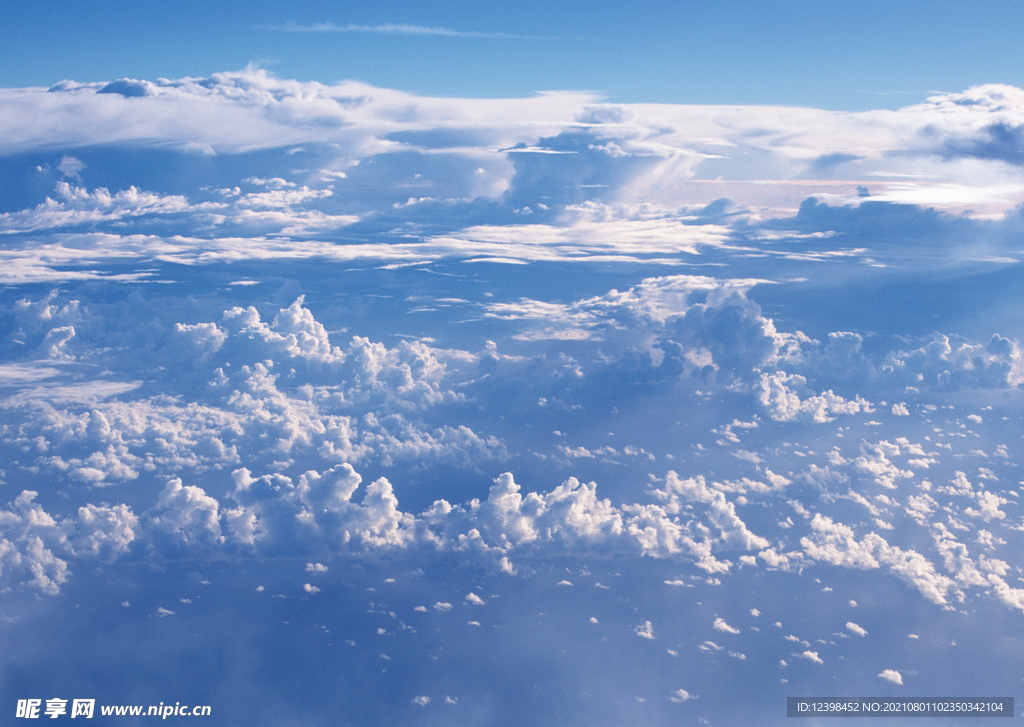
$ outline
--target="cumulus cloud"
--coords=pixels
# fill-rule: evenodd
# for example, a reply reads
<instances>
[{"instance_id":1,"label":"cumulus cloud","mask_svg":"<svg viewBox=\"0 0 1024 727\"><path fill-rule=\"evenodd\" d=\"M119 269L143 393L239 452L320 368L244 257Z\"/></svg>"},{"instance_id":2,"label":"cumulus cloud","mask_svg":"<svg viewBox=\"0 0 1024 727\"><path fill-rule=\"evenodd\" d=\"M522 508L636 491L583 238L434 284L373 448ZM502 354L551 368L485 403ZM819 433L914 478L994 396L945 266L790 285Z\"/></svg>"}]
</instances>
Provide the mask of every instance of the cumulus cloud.
<instances>
[{"instance_id":1,"label":"cumulus cloud","mask_svg":"<svg viewBox=\"0 0 1024 727\"><path fill-rule=\"evenodd\" d=\"M884 565L895 575L919 590L923 596L937 604L946 604L949 591L956 591L956 585L953 580L938 573L932 563L915 550L905 550L889 544L885 539L873 532L858 541L852 528L817 512L811 522L813 536L801 538L801 544L807 557L834 565L865 570L880 568Z\"/></svg>"},{"instance_id":2,"label":"cumulus cloud","mask_svg":"<svg viewBox=\"0 0 1024 727\"><path fill-rule=\"evenodd\" d=\"M936 333L924 341L920 347L908 350L899 350L889 353L881 367L883 372L900 382L911 386L924 384L944 389L981 388L1002 388L1015 387L1024 382L1024 369L1020 347L1017 342L995 335L988 345L973 342L961 337Z\"/></svg>"},{"instance_id":3,"label":"cumulus cloud","mask_svg":"<svg viewBox=\"0 0 1024 727\"><path fill-rule=\"evenodd\" d=\"M71 576L66 561L56 556L52 549L62 546L66 539L57 522L34 501L38 494L33 491L23 491L12 504L12 510L0 512L0 575L6 578L13 576L44 594L53 595L59 594L60 586ZM48 547L47 540L54 545Z\"/></svg>"},{"instance_id":4,"label":"cumulus cloud","mask_svg":"<svg viewBox=\"0 0 1024 727\"><path fill-rule=\"evenodd\" d=\"M162 197L157 194L140 191L133 186L126 190L111 194L106 188L99 188L91 192L61 180L56 187L56 200L49 198L32 210L0 214L0 234L21 233L45 229L92 225L101 222L118 221L128 217L190 213L196 213L208 207L191 207L183 196Z\"/></svg>"},{"instance_id":5,"label":"cumulus cloud","mask_svg":"<svg viewBox=\"0 0 1024 727\"><path fill-rule=\"evenodd\" d=\"M224 543L220 522L220 503L199 487L183 485L181 478L170 479L160 494L154 514L150 516L147 526L157 539L185 549L199 549L206 551Z\"/></svg>"},{"instance_id":6,"label":"cumulus cloud","mask_svg":"<svg viewBox=\"0 0 1024 727\"><path fill-rule=\"evenodd\" d=\"M867 631L855 623L851 622L847 622L846 627L847 630L859 636L865 636L869 633Z\"/></svg>"},{"instance_id":7,"label":"cumulus cloud","mask_svg":"<svg viewBox=\"0 0 1024 727\"><path fill-rule=\"evenodd\" d=\"M634 631L638 637L650 640L654 640L655 638L653 631L652 625L650 621L645 621L634 627Z\"/></svg>"},{"instance_id":8,"label":"cumulus cloud","mask_svg":"<svg viewBox=\"0 0 1024 727\"><path fill-rule=\"evenodd\" d=\"M809 421L820 423L833 421L837 415L873 411L870 403L858 396L850 402L830 390L801 398L800 391L806 389L806 377L779 371L772 374L762 373L757 385L757 400L767 411L770 417L777 421Z\"/></svg>"},{"instance_id":9,"label":"cumulus cloud","mask_svg":"<svg viewBox=\"0 0 1024 727\"><path fill-rule=\"evenodd\" d=\"M139 519L127 505L101 506L87 504L78 508L78 516L76 526L70 538L71 552L78 557L95 558L102 561L111 561L128 552L130 545L138 537Z\"/></svg>"},{"instance_id":10,"label":"cumulus cloud","mask_svg":"<svg viewBox=\"0 0 1024 727\"><path fill-rule=\"evenodd\" d=\"M890 669L885 669L877 676L885 680L902 686L903 683L901 674L898 671Z\"/></svg>"},{"instance_id":11,"label":"cumulus cloud","mask_svg":"<svg viewBox=\"0 0 1024 727\"><path fill-rule=\"evenodd\" d=\"M503 554L511 548L589 550L670 556L686 554L711 573L728 570L728 563L713 558L714 547L753 549L768 543L750 532L721 492L710 488L700 479L682 480L670 472L666 489L654 493L665 505L630 505L620 508L596 497L596 486L571 479L548 493L531 493L524 498L509 474L498 478L487 501L454 507L441 500L418 517L401 511L390 483L383 477L367 486L360 501L354 498L362 479L347 463L320 473L311 470L295 481L284 475L253 476L245 467L234 471L235 488L229 493L236 506L226 506L198 486L184 484L180 477L168 480L144 522L145 535L155 546L180 551L215 552L229 542L248 547L278 548L283 539L324 538L336 547L388 548L420 544ZM136 536L137 520L125 506L101 509L94 506L81 511L77 551L110 558L124 551ZM686 502L707 506L707 522L722 534L710 540L705 526L678 520ZM323 572L327 567L310 563L310 572ZM475 593L467 595L467 603L483 602Z\"/></svg>"},{"instance_id":12,"label":"cumulus cloud","mask_svg":"<svg viewBox=\"0 0 1024 727\"><path fill-rule=\"evenodd\" d=\"M713 628L720 631L733 634L738 634L740 630L731 626L727 623L721 618L719 617L714 620Z\"/></svg>"}]
</instances>

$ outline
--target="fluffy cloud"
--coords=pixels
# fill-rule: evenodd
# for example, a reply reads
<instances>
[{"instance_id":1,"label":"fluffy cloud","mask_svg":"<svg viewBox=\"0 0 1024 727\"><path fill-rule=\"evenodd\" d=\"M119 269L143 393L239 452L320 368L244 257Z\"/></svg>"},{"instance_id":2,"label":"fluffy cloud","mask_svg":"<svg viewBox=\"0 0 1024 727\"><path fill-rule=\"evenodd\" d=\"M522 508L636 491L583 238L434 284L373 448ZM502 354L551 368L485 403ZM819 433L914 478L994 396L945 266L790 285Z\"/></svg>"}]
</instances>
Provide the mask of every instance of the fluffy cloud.
<instances>
[{"instance_id":1,"label":"fluffy cloud","mask_svg":"<svg viewBox=\"0 0 1024 727\"><path fill-rule=\"evenodd\" d=\"M884 669L878 676L878 677L895 684L902 685L903 683L901 674L898 671L890 669Z\"/></svg>"},{"instance_id":2,"label":"fluffy cloud","mask_svg":"<svg viewBox=\"0 0 1024 727\"><path fill-rule=\"evenodd\" d=\"M57 200L49 198L32 210L0 214L0 233L32 232L43 229L89 226L101 222L119 221L129 217L190 213L194 214L209 208L209 206L191 207L183 196L162 197L156 194L143 192L134 187L112 194L103 187L91 192L60 180L56 188Z\"/></svg>"},{"instance_id":3,"label":"fluffy cloud","mask_svg":"<svg viewBox=\"0 0 1024 727\"><path fill-rule=\"evenodd\" d=\"M830 390L817 395L806 396L803 400L798 393L801 389L806 389L806 380L803 376L787 374L781 370L772 374L762 374L756 386L758 402L766 409L770 417L777 421L810 421L821 423L832 421L836 415L849 414L872 410L870 403L859 397L851 401L835 394Z\"/></svg>"},{"instance_id":4,"label":"fluffy cloud","mask_svg":"<svg viewBox=\"0 0 1024 727\"><path fill-rule=\"evenodd\" d=\"M635 634L643 639L654 640L655 638L653 631L651 621L646 621L634 627Z\"/></svg>"},{"instance_id":5,"label":"fluffy cloud","mask_svg":"<svg viewBox=\"0 0 1024 727\"><path fill-rule=\"evenodd\" d=\"M883 371L897 380L912 386L927 385L950 389L973 388L1002 388L1019 386L1024 380L1024 365L1019 343L996 334L986 346L962 338L935 333L920 348L890 352L881 367Z\"/></svg>"},{"instance_id":6,"label":"fluffy cloud","mask_svg":"<svg viewBox=\"0 0 1024 727\"><path fill-rule=\"evenodd\" d=\"M226 505L196 485L185 485L179 477L167 481L153 506L140 521L126 505L81 507L77 519L55 520L33 503L34 493L25 493L16 501L17 511L7 514L7 530L18 534L5 541L11 568L30 558L40 590L54 594L67 576L66 563L44 546L47 541L74 558L110 560L125 554L136 540L146 542L159 556L208 558L227 549L258 550L265 554L297 550L357 553L391 549L426 548L475 553L504 571L508 552L532 555L596 552L690 558L710 573L728 571L730 563L714 559L713 549L750 549L765 546L768 541L750 533L721 492L709 488L700 480L682 480L670 472L667 490L654 492L666 505L631 504L618 507L596 497L596 486L571 479L550 491L522 496L510 473L497 478L485 503L477 500L455 507L442 500L418 516L401 510L390 481L382 477L368 485L357 499L363 478L346 462L322 473L308 471L296 482L284 475L272 474L255 477L244 467L233 472L234 488L228 493L235 506ZM684 502L707 505L706 520L722 534L711 538L709 526L694 519L680 520ZM470 592L466 603L483 604L482 598ZM735 632L719 618L716 628Z\"/></svg>"},{"instance_id":7,"label":"fluffy cloud","mask_svg":"<svg viewBox=\"0 0 1024 727\"><path fill-rule=\"evenodd\" d=\"M127 505L119 504L111 507L88 504L78 509L78 517L73 531L69 538L70 551L77 557L110 561L128 552L131 545L138 535L140 521Z\"/></svg>"},{"instance_id":8,"label":"fluffy cloud","mask_svg":"<svg viewBox=\"0 0 1024 727\"><path fill-rule=\"evenodd\" d=\"M852 528L837 522L817 512L811 522L813 536L800 538L807 557L834 565L864 570L880 568L884 565L895 575L919 590L923 596L937 604L946 604L949 591L957 592L955 581L938 573L932 563L914 550L905 550L889 544L885 539L873 532L858 541Z\"/></svg>"},{"instance_id":9,"label":"fluffy cloud","mask_svg":"<svg viewBox=\"0 0 1024 727\"><path fill-rule=\"evenodd\" d=\"M24 490L14 501L12 510L0 511L0 574L5 580L21 581L47 595L57 595L61 586L70 576L66 561L56 556L51 548L65 545L66 537L55 520L45 512L39 504L34 501L38 493Z\"/></svg>"},{"instance_id":10,"label":"fluffy cloud","mask_svg":"<svg viewBox=\"0 0 1024 727\"><path fill-rule=\"evenodd\" d=\"M900 511L927 528L940 506L924 483L901 504L882 494L841 493L852 478L865 478L888 490L914 479L910 467L941 467L940 456L903 437L835 441L832 451L798 463L797 474L786 477L780 449L765 450L756 443L770 426L748 412L749 422L730 414L712 433L721 447L745 446L733 452L755 475L716 479L668 473L642 497L616 502L598 494L597 484L569 477L549 489L524 492L509 472L496 478L486 497L453 503L440 499L420 513L403 510L390 475L365 484L356 468L405 462L469 469L509 457L508 443L451 420L475 401L492 401L478 382L525 382L539 370L560 370L558 381L602 391L609 371L619 371L630 350L666 351L673 335L721 367L731 391L744 395L769 411L768 422L821 421L875 411L864 399L811 390L803 376L772 369L781 364L831 370L813 355L818 344L805 336L779 333L747 294L756 281L670 275L564 305L524 299L485 307L491 319L512 326L538 320L582 332L603 350L604 361L504 355L491 343L483 353L436 349L427 340L407 340L390 347L358 335L341 345L300 297L266 318L253 306L229 308L216 319L165 326L144 352L168 372L162 386L177 396L122 395L138 386L57 387L63 368L93 359L104 323L89 307L51 297L17 303L18 340L35 346L24 380L47 384L4 401L10 426L4 442L26 453L36 466L85 488L138 485L140 516L126 505L85 505L39 536L42 549L31 551L29 538L8 536L10 554L32 552L54 572L44 589L59 588L58 565L76 559L113 560L145 546L155 553L203 558L219 553L324 555L392 550L456 551L474 556L500 572L516 573L514 561L557 554L643 555L688 560L711 575L731 571L730 551L749 564L755 554L771 568L793 571L813 560L848 567L888 570L939 604L964 597L964 588L988 588L1011 608L1020 600L993 558L967 559L948 538L937 539L935 553L951 575L940 575L926 554L892 545L874 532L859 538L824 508L835 499L859 501L882 529ZM799 507L811 530L800 538L801 549L751 528L740 512L754 501L770 508L780 492L811 483L823 497L818 508ZM960 472L938 491L960 498L961 516L993 524L1008 520L1007 495L974 485ZM570 445L558 441L552 452L601 454L607 465L627 461L643 448ZM50 348L51 332L75 324L75 358L34 357ZM673 380L706 387L711 383L696 369L672 371ZM717 316L736 325L685 323L690 314L699 322ZM669 366L668 355L647 361L648 372ZM780 533L794 523L779 517Z\"/></svg>"},{"instance_id":11,"label":"fluffy cloud","mask_svg":"<svg viewBox=\"0 0 1024 727\"><path fill-rule=\"evenodd\" d=\"M847 622L846 629L852 633L862 637L867 636L868 632L857 624L852 622Z\"/></svg>"},{"instance_id":12,"label":"fluffy cloud","mask_svg":"<svg viewBox=\"0 0 1024 727\"><path fill-rule=\"evenodd\" d=\"M169 480L159 497L155 511L148 523L148 528L160 541L167 540L172 546L206 552L224 542L220 524L220 507L218 501L196 486L184 486L179 478Z\"/></svg>"},{"instance_id":13,"label":"fluffy cloud","mask_svg":"<svg viewBox=\"0 0 1024 727\"><path fill-rule=\"evenodd\" d=\"M739 634L739 630L731 626L727 623L721 618L716 618L714 622L713 627L717 630L732 634Z\"/></svg>"}]
</instances>

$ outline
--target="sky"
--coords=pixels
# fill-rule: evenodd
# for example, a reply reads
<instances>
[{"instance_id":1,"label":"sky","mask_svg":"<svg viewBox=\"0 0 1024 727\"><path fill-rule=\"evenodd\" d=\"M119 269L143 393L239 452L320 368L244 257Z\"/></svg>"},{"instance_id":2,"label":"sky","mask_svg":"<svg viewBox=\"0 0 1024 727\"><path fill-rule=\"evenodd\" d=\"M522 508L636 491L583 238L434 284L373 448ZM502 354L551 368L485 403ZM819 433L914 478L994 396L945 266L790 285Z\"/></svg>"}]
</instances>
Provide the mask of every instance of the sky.
<instances>
[{"instance_id":1,"label":"sky","mask_svg":"<svg viewBox=\"0 0 1024 727\"><path fill-rule=\"evenodd\" d=\"M112 3L71 8L10 2L0 16L0 409L0 705L12 718L73 719L75 700L93 700L97 724L146 724L146 717L104 713L116 707L210 707L209 717L167 716L222 725L787 724L786 697L1016 698L1022 680L1024 341L1024 93L1017 50L1021 14L981 3L968 16L951 4L755 4L729 7L546 5L177 5ZM956 724L955 718L908 718L905 724Z\"/></svg>"}]
</instances>

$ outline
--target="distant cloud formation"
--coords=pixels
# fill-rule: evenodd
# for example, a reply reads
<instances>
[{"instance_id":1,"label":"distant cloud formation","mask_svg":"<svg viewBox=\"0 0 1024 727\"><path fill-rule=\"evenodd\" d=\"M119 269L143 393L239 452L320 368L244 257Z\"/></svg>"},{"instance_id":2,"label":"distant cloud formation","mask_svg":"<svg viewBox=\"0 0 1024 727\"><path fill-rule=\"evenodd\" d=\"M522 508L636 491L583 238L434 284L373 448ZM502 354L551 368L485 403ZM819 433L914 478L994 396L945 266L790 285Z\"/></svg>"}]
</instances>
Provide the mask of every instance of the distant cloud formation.
<instances>
[{"instance_id":1,"label":"distant cloud formation","mask_svg":"<svg viewBox=\"0 0 1024 727\"><path fill-rule=\"evenodd\" d=\"M841 113L799 108L610 104L591 94L558 92L519 99L434 99L348 81L334 86L277 79L259 68L201 78L142 80L125 78L106 83L60 82L48 90L6 89L0 94L7 112L0 126L0 152L7 154L47 148L79 149L114 144L143 149L174 149L198 155L242 154L274 149L298 153L321 169L353 173L347 188L355 191L373 170L349 165L375 158L416 160L420 181L390 176L398 202L506 195L515 209L543 212L537 205L581 203L589 198L612 204L705 205L721 197L732 197L744 210L774 217L793 212L802 200L812 196L831 204L915 204L985 215L1013 208L1024 190L1024 173L1013 139L1020 134L1024 92L1011 86L983 85L959 94L936 95L924 103L894 111ZM516 38L413 25L324 25L276 27L293 32L352 32ZM65 174L76 178L87 158L64 163Z\"/></svg>"}]
</instances>

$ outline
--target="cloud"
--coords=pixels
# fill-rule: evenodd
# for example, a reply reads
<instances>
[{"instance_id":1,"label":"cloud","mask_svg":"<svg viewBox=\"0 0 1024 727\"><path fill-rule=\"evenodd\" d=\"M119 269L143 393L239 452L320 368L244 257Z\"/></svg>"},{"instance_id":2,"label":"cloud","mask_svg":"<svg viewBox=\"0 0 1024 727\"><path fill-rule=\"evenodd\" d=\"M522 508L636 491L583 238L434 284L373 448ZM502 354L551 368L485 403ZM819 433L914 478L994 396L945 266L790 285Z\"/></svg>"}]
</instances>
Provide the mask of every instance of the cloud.
<instances>
[{"instance_id":1,"label":"cloud","mask_svg":"<svg viewBox=\"0 0 1024 727\"><path fill-rule=\"evenodd\" d=\"M865 636L869 633L867 631L858 625L852 622L847 622L846 627L847 630L859 636Z\"/></svg>"},{"instance_id":2,"label":"cloud","mask_svg":"<svg viewBox=\"0 0 1024 727\"><path fill-rule=\"evenodd\" d=\"M728 624L721 618L716 618L713 625L714 629L728 633L735 634L739 634L739 630L733 627Z\"/></svg>"},{"instance_id":3,"label":"cloud","mask_svg":"<svg viewBox=\"0 0 1024 727\"><path fill-rule=\"evenodd\" d=\"M206 494L202 488L194 486L185 486L178 477L168 481L160 494L155 511L146 524L147 529L157 541L165 542L172 547L208 551L224 542L220 522L220 505L216 499Z\"/></svg>"},{"instance_id":4,"label":"cloud","mask_svg":"<svg viewBox=\"0 0 1024 727\"><path fill-rule=\"evenodd\" d=\"M0 195L0 588L12 602L11 638L80 603L79 624L111 624L126 635L163 603L188 604L189 628L215 645L234 603L225 593L254 598L304 635L304 652L354 648L322 673L306 670L287 637L276 662L298 666L291 684L266 693L306 723L328 720L342 702L365 705L355 722L374 722L397 666L408 688L398 706L416 712L414 698L462 693L457 709L482 714L494 704L535 717L553 705L543 690L512 695L494 667L497 652L507 672L533 642L550 651L548 683L590 682L606 659L565 659L581 652L571 628L641 677L627 652L659 639L658 658L681 656L687 647L684 623L755 582L778 627L774 659L823 664L830 636L864 637L868 629L841 619L815 634L814 604L842 594L836 568L856 568L858 586L896 588L877 614L924 643L943 635L914 614L944 608L958 640L996 638L957 616L982 608L1021 610L1015 390L1022 383L1012 285L1023 217L989 205L972 216L908 206L893 200L912 197L989 203L1021 182L1010 147L947 145L952 137L992 143L994 117L1006 109L929 109L850 115L808 110L613 105L582 94L548 94L529 99L430 99L359 84L316 85L256 73L167 81L60 84L52 90L0 91L9 179ZM362 687L320 712L292 688L323 679ZM705 640L691 642L723 675L754 663L756 655ZM710 705L719 686L663 684L663 696ZM451 678L445 659L487 685L486 695L461 677L440 691L422 679ZM259 642L261 606L233 639ZM745 630L715 615L703 624L732 638ZM595 715L618 698L614 692L587 696ZM479 614L501 614L508 628L483 630ZM132 576L142 562L161 577L149 585ZM163 664L176 664L161 643L147 642ZM370 659L391 675L355 674ZM355 600L322 597L340 583ZM65 638L65 657L89 640ZM389 639L387 665L373 634Z\"/></svg>"},{"instance_id":5,"label":"cloud","mask_svg":"<svg viewBox=\"0 0 1024 727\"><path fill-rule=\"evenodd\" d=\"M900 454L899 447L884 440L874 444L870 444L863 440L860 446L861 455L854 460L854 467L873 477L876 483L888 489L896 489L895 480L902 478L909 478L913 476L913 472L908 470L899 470L887 457L896 456Z\"/></svg>"},{"instance_id":6,"label":"cloud","mask_svg":"<svg viewBox=\"0 0 1024 727\"><path fill-rule=\"evenodd\" d=\"M38 230L70 227L91 226L97 223L120 221L130 217L191 213L207 210L210 206L191 207L183 196L162 196L141 191L132 186L126 190L111 194L106 188L99 188L91 192L60 180L56 185L57 200L48 198L36 208L13 213L0 213L0 234L33 232Z\"/></svg>"},{"instance_id":7,"label":"cloud","mask_svg":"<svg viewBox=\"0 0 1024 727\"><path fill-rule=\"evenodd\" d=\"M645 621L634 627L634 631L638 637L650 640L656 639L653 633L652 625L650 621Z\"/></svg>"},{"instance_id":8,"label":"cloud","mask_svg":"<svg viewBox=\"0 0 1024 727\"><path fill-rule=\"evenodd\" d=\"M921 347L915 349L894 351L888 354L882 366L886 374L909 385L928 385L955 390L965 388L1013 388L1024 382L1024 370L1020 348L1017 342L995 335L988 345L973 343L963 338L936 333L926 339Z\"/></svg>"},{"instance_id":9,"label":"cloud","mask_svg":"<svg viewBox=\"0 0 1024 727\"><path fill-rule=\"evenodd\" d=\"M682 703L693 699L697 699L698 695L693 695L683 689L679 689L675 691L668 697L669 701L677 703Z\"/></svg>"},{"instance_id":10,"label":"cloud","mask_svg":"<svg viewBox=\"0 0 1024 727\"><path fill-rule=\"evenodd\" d=\"M67 581L71 574L66 561L56 556L52 548L60 548L66 541L66 537L56 521L35 502L38 492L24 490L14 501L12 510L0 511L0 574L6 579L13 577L45 595L57 595L61 585Z\"/></svg>"},{"instance_id":11,"label":"cloud","mask_svg":"<svg viewBox=\"0 0 1024 727\"><path fill-rule=\"evenodd\" d=\"M891 545L873 531L860 540L856 539L853 529L817 512L810 523L814 536L801 538L801 544L808 557L835 565L866 570L887 566L892 573L918 589L928 600L941 605L947 603L947 594L955 588L955 582L949 578L938 574L933 564L914 550L905 550Z\"/></svg>"},{"instance_id":12,"label":"cloud","mask_svg":"<svg viewBox=\"0 0 1024 727\"><path fill-rule=\"evenodd\" d=\"M832 422L839 414L854 414L859 412L872 410L870 403L858 396L853 401L849 401L840 396L834 394L831 390L801 399L799 391L806 388L806 380L803 376L786 374L783 370L772 374L762 373L757 385L757 400L767 411L770 417L777 421L812 421L818 423Z\"/></svg>"},{"instance_id":13,"label":"cloud","mask_svg":"<svg viewBox=\"0 0 1024 727\"><path fill-rule=\"evenodd\" d=\"M877 676L895 684L902 685L903 683L901 674L897 671L889 669L885 669Z\"/></svg>"},{"instance_id":14,"label":"cloud","mask_svg":"<svg viewBox=\"0 0 1024 727\"><path fill-rule=\"evenodd\" d=\"M1006 86L978 86L960 94L935 95L925 103L895 111L845 113L781 107L609 104L590 94L559 92L523 99L434 99L349 81L331 85L274 78L264 70L253 68L201 78L142 80L124 78L107 83L62 82L48 89L8 89L1 92L6 121L0 127L0 152L6 155L53 149L72 151L85 166L77 174L89 175L97 161L79 150L120 147L204 155L217 167L221 156L271 150L314 156L310 171L347 172L352 180L376 174L374 168L391 167L389 192L376 185L353 185L365 198L390 196L385 207L418 199L474 199L483 189L491 200L508 192L509 212L544 213L542 205L561 206L590 202L705 208L727 190L743 207L772 217L790 214L804 198L815 196L854 206L889 200L989 214L1014 208L1024 183L1014 141L1020 134L1020 90ZM542 38L407 24L291 24L264 29L293 32L398 34L435 37ZM443 138L446 152L426 159L420 152ZM281 158L281 171L260 172L259 178L287 178L288 162ZM870 197L859 197L858 188L870 188ZM437 173L421 174L425 162Z\"/></svg>"},{"instance_id":15,"label":"cloud","mask_svg":"<svg viewBox=\"0 0 1024 727\"><path fill-rule=\"evenodd\" d=\"M70 550L78 558L93 558L103 561L111 561L127 553L131 544L139 536L139 519L126 504L119 504L111 507L88 504L78 508L78 517L74 534L70 536Z\"/></svg>"},{"instance_id":16,"label":"cloud","mask_svg":"<svg viewBox=\"0 0 1024 727\"><path fill-rule=\"evenodd\" d=\"M580 261L611 262L649 262L673 265L678 264L680 254L698 255L702 249L722 245L728 237L727 229L718 225L702 225L688 224L667 214L654 214L639 218L628 215L627 209L621 211L602 205L590 204L573 208L558 224L492 225L470 227L451 234L431 238L428 242L432 249L444 249L478 261L511 259L530 262Z\"/></svg>"},{"instance_id":17,"label":"cloud","mask_svg":"<svg viewBox=\"0 0 1024 727\"><path fill-rule=\"evenodd\" d=\"M282 25L266 26L258 26L259 29L281 32L298 33L362 33L392 35L433 36L469 38L486 38L503 39L557 40L558 38L549 37L488 32L454 30L450 28L391 23L378 25L364 25L351 23L343 25L327 22L305 25L289 22Z\"/></svg>"}]
</instances>

